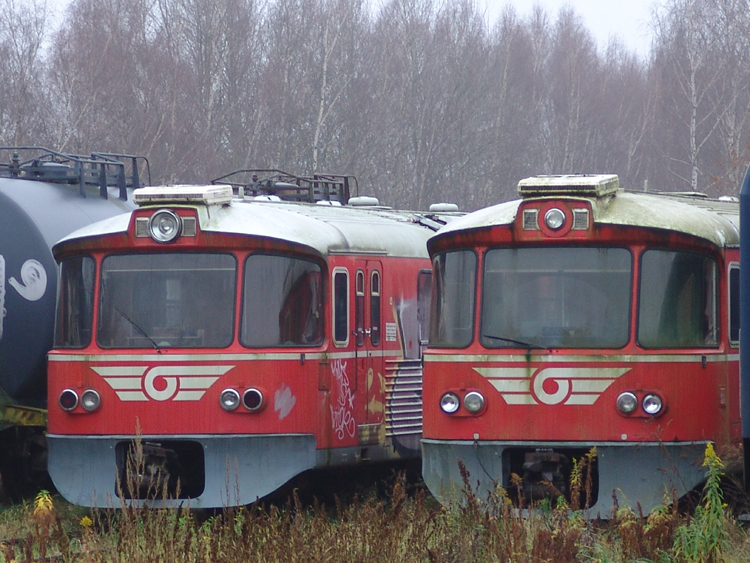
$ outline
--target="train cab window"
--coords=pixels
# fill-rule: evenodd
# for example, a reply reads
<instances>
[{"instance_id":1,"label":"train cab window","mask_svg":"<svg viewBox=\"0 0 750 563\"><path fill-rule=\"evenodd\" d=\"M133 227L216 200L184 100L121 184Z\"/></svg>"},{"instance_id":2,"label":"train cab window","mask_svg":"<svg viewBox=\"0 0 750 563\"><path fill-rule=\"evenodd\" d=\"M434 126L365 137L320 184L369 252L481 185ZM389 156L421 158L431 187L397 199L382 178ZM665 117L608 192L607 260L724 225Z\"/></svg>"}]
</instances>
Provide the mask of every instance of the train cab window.
<instances>
[{"instance_id":1,"label":"train cab window","mask_svg":"<svg viewBox=\"0 0 750 563\"><path fill-rule=\"evenodd\" d=\"M731 264L729 270L729 330L730 342L733 347L738 347L740 338L740 308L739 304L740 296L740 269L738 264Z\"/></svg>"},{"instance_id":2,"label":"train cab window","mask_svg":"<svg viewBox=\"0 0 750 563\"><path fill-rule=\"evenodd\" d=\"M107 256L102 263L97 336L97 343L104 348L224 348L231 344L233 337L237 266L235 257L228 254L173 253L133 254Z\"/></svg>"},{"instance_id":3,"label":"train cab window","mask_svg":"<svg viewBox=\"0 0 750 563\"><path fill-rule=\"evenodd\" d=\"M307 260L279 255L253 254L248 257L245 264L243 292L243 303L240 342L248 347L303 346L319 346L323 341L324 332L322 282L321 268L317 263Z\"/></svg>"},{"instance_id":4,"label":"train cab window","mask_svg":"<svg viewBox=\"0 0 750 563\"><path fill-rule=\"evenodd\" d=\"M437 347L466 347L472 342L473 330L477 258L472 250L460 250L438 254L433 261L436 290L433 294L431 313L430 345Z\"/></svg>"},{"instance_id":5,"label":"train cab window","mask_svg":"<svg viewBox=\"0 0 750 563\"><path fill-rule=\"evenodd\" d=\"M343 268L335 268L333 276L333 329L334 344L340 347L348 345L349 336L349 302L348 271Z\"/></svg>"},{"instance_id":6,"label":"train cab window","mask_svg":"<svg viewBox=\"0 0 750 563\"><path fill-rule=\"evenodd\" d=\"M622 348L629 341L629 318L631 298L632 258L630 251L623 248L557 247L553 248L500 248L488 250L485 256L482 281L483 293L481 312L481 343L488 348L519 347L564 348Z\"/></svg>"},{"instance_id":7,"label":"train cab window","mask_svg":"<svg viewBox=\"0 0 750 563\"><path fill-rule=\"evenodd\" d=\"M93 258L85 256L64 259L60 264L60 281L57 302L57 315L54 336L54 346L58 348L79 348L87 346L91 340L94 300L95 266Z\"/></svg>"},{"instance_id":8,"label":"train cab window","mask_svg":"<svg viewBox=\"0 0 750 563\"><path fill-rule=\"evenodd\" d=\"M381 299L380 274L378 270L372 270L370 277L370 318L371 340L372 345L375 346L379 345L380 341L380 309Z\"/></svg>"},{"instance_id":9,"label":"train cab window","mask_svg":"<svg viewBox=\"0 0 750 563\"><path fill-rule=\"evenodd\" d=\"M638 341L645 348L672 348L718 346L717 295L717 271L716 262L707 256L685 252L662 250L649 250L644 252L641 261L640 299L639 310Z\"/></svg>"}]
</instances>

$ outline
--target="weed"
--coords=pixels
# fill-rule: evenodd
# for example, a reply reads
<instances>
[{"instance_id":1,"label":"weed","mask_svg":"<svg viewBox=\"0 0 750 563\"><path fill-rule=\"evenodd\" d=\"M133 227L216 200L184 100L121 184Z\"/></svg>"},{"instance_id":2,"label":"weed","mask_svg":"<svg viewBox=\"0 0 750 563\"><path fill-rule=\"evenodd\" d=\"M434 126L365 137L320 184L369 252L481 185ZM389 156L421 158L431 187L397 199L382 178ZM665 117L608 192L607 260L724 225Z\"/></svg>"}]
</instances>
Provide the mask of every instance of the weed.
<instances>
[{"instance_id":1,"label":"weed","mask_svg":"<svg viewBox=\"0 0 750 563\"><path fill-rule=\"evenodd\" d=\"M703 492L703 502L695 510L695 514L689 523L680 525L675 531L674 538L674 552L676 556L690 562L716 562L722 560L722 553L726 548L729 523L721 487L724 465L714 450L714 446L710 443L706 446L703 465L706 469L707 477Z\"/></svg>"},{"instance_id":2,"label":"weed","mask_svg":"<svg viewBox=\"0 0 750 563\"><path fill-rule=\"evenodd\" d=\"M461 468L464 499L448 509L435 504L423 490L410 495L403 477L395 480L386 503L375 495L335 500L331 508L317 501L305 505L294 490L285 504L224 509L202 520L187 507L164 509L136 507L123 500L120 510L95 510L92 514L70 509L62 501L42 491L33 504L19 506L0 514L0 536L17 538L0 543L0 560L27 562L49 557L64 561L136 563L184 561L188 563L251 561L263 562L344 561L402 561L406 563L460 563L478 561L526 563L653 561L661 563L745 561L750 551L748 536L729 517L720 487L724 465L709 446L704 460L708 477L702 501L692 517L679 513L674 497L665 497L664 503L646 516L637 508L619 507L609 521L592 521L584 518L590 492L587 487L595 451L578 462L571 481L571 503L561 496L547 498L533 506L518 508L500 485L485 498L478 497L465 468ZM144 475L136 461L129 480ZM123 484L138 492L137 483ZM519 477L513 486L523 485Z\"/></svg>"}]
</instances>

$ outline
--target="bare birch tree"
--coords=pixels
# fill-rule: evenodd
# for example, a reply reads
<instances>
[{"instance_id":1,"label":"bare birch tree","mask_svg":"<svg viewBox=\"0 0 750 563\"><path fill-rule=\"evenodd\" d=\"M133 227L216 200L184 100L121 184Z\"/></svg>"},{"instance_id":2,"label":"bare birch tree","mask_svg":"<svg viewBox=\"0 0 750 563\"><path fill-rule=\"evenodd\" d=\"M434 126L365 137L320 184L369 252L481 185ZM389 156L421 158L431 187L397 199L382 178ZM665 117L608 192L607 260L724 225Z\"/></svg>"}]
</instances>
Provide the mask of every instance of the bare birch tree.
<instances>
[{"instance_id":1,"label":"bare birch tree","mask_svg":"<svg viewBox=\"0 0 750 563\"><path fill-rule=\"evenodd\" d=\"M670 93L671 105L676 111L674 118L684 129L683 137L687 145L684 154L667 153L667 161L671 172L694 191L699 190L699 180L704 174L702 168L702 153L725 118L730 106L723 90L723 81L727 72L728 60L720 55L722 36L728 32L722 12L721 0L674 0L656 17L657 63L662 65L663 80L668 81L663 90Z\"/></svg>"},{"instance_id":2,"label":"bare birch tree","mask_svg":"<svg viewBox=\"0 0 750 563\"><path fill-rule=\"evenodd\" d=\"M615 42L600 52L579 16L570 7L551 15L538 6L523 20L509 8L489 27L475 0L389 0L375 7L365 0L73 0L47 53L40 48L45 29L44 12L19 5L17 0L0 0L7 7L0 19L0 52L7 63L0 70L0 132L7 142L38 142L43 139L59 148L83 153L94 149L146 154L152 162L155 182L207 181L234 168L281 168L293 172L331 171L357 174L361 193L371 193L390 205L423 208L435 201L454 201L469 210L516 196L515 187L520 178L539 173L615 172L630 188L716 190L726 194L739 180L750 155L750 13L747 0L670 0L654 18L655 39L652 56L644 61Z\"/></svg>"},{"instance_id":3,"label":"bare birch tree","mask_svg":"<svg viewBox=\"0 0 750 563\"><path fill-rule=\"evenodd\" d=\"M42 49L48 27L48 11L43 0L33 0L26 2L19 0L3 0L0 4L0 53L3 63L0 67L0 134L3 144L45 143L49 141L52 115L49 111L48 88L43 76Z\"/></svg>"}]
</instances>

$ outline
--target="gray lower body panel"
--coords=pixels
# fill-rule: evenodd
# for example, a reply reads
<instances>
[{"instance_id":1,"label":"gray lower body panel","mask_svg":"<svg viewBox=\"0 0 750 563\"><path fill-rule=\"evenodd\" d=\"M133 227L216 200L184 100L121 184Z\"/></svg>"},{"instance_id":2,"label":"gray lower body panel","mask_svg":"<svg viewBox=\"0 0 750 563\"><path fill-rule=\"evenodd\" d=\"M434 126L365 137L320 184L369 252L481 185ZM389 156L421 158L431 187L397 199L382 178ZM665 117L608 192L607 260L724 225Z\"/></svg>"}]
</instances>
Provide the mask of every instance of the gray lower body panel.
<instances>
[{"instance_id":1,"label":"gray lower body panel","mask_svg":"<svg viewBox=\"0 0 750 563\"><path fill-rule=\"evenodd\" d=\"M128 504L138 506L146 503L151 506L189 506L193 508L215 508L248 504L272 492L296 475L315 466L317 461L316 442L314 435L192 435L188 436L169 436L169 440L179 440L197 443L203 448L204 480L203 492L194 498L146 501L128 500ZM118 443L132 441L132 436L81 437L48 434L49 472L57 490L71 503L84 506L107 508L116 508L121 506L117 491L117 481L120 474L116 451ZM166 437L141 436L141 441L162 440Z\"/></svg>"},{"instance_id":2,"label":"gray lower body panel","mask_svg":"<svg viewBox=\"0 0 750 563\"><path fill-rule=\"evenodd\" d=\"M702 462L706 443L593 443L589 444L571 443L518 443L483 441L447 441L422 439L422 470L424 481L433 495L443 504L461 502L463 482L459 468L459 459L469 472L469 482L474 489L479 481L478 498L483 499L499 485L508 489L510 478L505 451L512 448L563 450L567 448L580 450L597 447L598 495L596 503L589 510L589 517L611 517L615 496L620 507L630 506L636 511L639 503L644 515L671 497L673 489L679 498L704 481L705 477Z\"/></svg>"}]
</instances>

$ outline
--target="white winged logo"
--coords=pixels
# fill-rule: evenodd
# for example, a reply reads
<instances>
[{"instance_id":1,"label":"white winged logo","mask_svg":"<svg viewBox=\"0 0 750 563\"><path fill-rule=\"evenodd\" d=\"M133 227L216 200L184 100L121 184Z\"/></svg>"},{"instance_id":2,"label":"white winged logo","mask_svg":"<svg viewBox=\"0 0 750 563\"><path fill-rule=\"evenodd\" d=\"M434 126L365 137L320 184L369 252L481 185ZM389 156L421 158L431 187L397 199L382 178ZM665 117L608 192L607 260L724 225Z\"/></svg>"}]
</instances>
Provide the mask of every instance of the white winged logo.
<instances>
[{"instance_id":1,"label":"white winged logo","mask_svg":"<svg viewBox=\"0 0 750 563\"><path fill-rule=\"evenodd\" d=\"M593 405L604 391L617 379L633 368L571 367L551 367L536 370L525 368L474 368L477 372L488 380L509 405L537 405L541 403L547 405Z\"/></svg>"},{"instance_id":2,"label":"white winged logo","mask_svg":"<svg viewBox=\"0 0 750 563\"><path fill-rule=\"evenodd\" d=\"M116 393L120 400L125 402L154 400L159 401L199 401L208 389L223 375L235 366L219 365L210 366L202 365L176 366L169 365L152 367L144 366L92 366L91 369L101 376Z\"/></svg>"}]
</instances>

